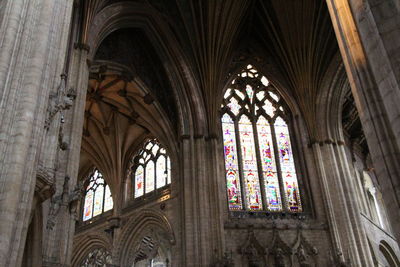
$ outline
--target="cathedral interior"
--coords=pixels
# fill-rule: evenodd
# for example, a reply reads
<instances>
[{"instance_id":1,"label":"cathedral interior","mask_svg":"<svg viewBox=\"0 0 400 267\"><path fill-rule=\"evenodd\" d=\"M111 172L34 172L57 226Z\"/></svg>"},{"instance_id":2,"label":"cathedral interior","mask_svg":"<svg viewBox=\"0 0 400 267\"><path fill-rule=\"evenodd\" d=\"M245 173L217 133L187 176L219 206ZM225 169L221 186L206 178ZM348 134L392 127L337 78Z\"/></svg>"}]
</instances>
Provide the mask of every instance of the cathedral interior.
<instances>
[{"instance_id":1,"label":"cathedral interior","mask_svg":"<svg viewBox=\"0 0 400 267\"><path fill-rule=\"evenodd\" d=\"M242 267L305 267L336 266L341 267L400 266L400 114L400 0L2 0L0 4L0 77L0 266L61 267Z\"/></svg>"}]
</instances>

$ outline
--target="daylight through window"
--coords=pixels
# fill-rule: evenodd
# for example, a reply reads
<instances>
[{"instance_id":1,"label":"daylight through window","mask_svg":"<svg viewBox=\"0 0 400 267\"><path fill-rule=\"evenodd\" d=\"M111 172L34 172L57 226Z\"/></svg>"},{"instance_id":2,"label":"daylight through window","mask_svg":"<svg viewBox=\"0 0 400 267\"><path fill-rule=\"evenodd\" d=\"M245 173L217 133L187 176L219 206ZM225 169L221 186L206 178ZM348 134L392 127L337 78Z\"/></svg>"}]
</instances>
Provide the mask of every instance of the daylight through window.
<instances>
[{"instance_id":1,"label":"daylight through window","mask_svg":"<svg viewBox=\"0 0 400 267\"><path fill-rule=\"evenodd\" d=\"M100 214L113 208L113 200L111 194L110 188L106 183L101 173L97 169L96 168L90 176L89 180L89 184L87 187L85 196L83 216L83 221L86 221Z\"/></svg>"},{"instance_id":2,"label":"daylight through window","mask_svg":"<svg viewBox=\"0 0 400 267\"><path fill-rule=\"evenodd\" d=\"M283 211L296 212L302 212L302 207L289 130L287 122L287 112L284 107L283 100L266 78L257 72L252 66L248 65L246 69L234 79L231 86L225 93L222 108L222 117L221 117L223 137L228 201L230 210L243 210L258 211L265 210L273 212Z\"/></svg>"},{"instance_id":3,"label":"daylight through window","mask_svg":"<svg viewBox=\"0 0 400 267\"><path fill-rule=\"evenodd\" d=\"M171 166L170 159L166 152L166 150L155 138L146 142L143 147L140 151L138 155L134 158L133 175L134 193L134 198L140 197L157 189L163 188L165 186L171 183Z\"/></svg>"}]
</instances>

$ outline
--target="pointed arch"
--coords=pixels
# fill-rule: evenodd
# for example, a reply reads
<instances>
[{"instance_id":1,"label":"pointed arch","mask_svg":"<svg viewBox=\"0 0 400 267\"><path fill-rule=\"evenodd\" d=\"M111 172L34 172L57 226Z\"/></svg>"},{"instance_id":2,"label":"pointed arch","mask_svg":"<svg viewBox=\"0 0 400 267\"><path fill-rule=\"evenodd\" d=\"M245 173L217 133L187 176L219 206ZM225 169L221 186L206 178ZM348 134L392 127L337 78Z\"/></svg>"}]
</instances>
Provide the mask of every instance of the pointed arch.
<instances>
[{"instance_id":1,"label":"pointed arch","mask_svg":"<svg viewBox=\"0 0 400 267\"><path fill-rule=\"evenodd\" d=\"M114 247L113 255L120 261L113 264L118 264L121 266L130 266L132 263L132 255L134 255L135 245L140 242L142 237L146 233L151 229L160 233L171 246L175 245L176 241L174 232L172 226L167 218L161 213L154 210L148 209L141 209L132 215L129 221L125 225L121 232L120 238Z\"/></svg>"},{"instance_id":2,"label":"pointed arch","mask_svg":"<svg viewBox=\"0 0 400 267\"><path fill-rule=\"evenodd\" d=\"M259 211L266 210L270 212L286 211L291 212L302 212L303 210L292 145L289 125L290 119L290 111L283 99L277 91L264 76L249 64L233 79L231 85L225 92L222 105L221 120L224 145L225 165L229 210L235 210L245 209L251 211ZM241 180L238 184L238 176Z\"/></svg>"},{"instance_id":3,"label":"pointed arch","mask_svg":"<svg viewBox=\"0 0 400 267\"><path fill-rule=\"evenodd\" d=\"M173 93L178 111L179 119L179 135L184 135L191 134L190 129L194 129L195 133L203 134L207 124L205 114L204 100L199 90L196 89L196 83L190 69L186 63L186 59L183 54L180 47L175 44L179 43L175 38L173 33L165 22L157 15L157 11L150 6L142 3L128 2L118 2L110 5L102 9L93 19L89 28L88 39L88 44L91 49L89 58L93 59L96 51L101 42L111 33L122 28L138 28L142 30L156 49L159 56L164 63L162 67L169 73L168 77L173 89ZM117 12L119 16L113 16Z\"/></svg>"},{"instance_id":4,"label":"pointed arch","mask_svg":"<svg viewBox=\"0 0 400 267\"><path fill-rule=\"evenodd\" d=\"M84 233L75 237L72 255L73 255L71 263L72 266L78 266L82 261L89 253L95 249L104 249L110 253L111 253L112 249L112 242L109 237L105 234L100 232L93 232L89 234Z\"/></svg>"}]
</instances>

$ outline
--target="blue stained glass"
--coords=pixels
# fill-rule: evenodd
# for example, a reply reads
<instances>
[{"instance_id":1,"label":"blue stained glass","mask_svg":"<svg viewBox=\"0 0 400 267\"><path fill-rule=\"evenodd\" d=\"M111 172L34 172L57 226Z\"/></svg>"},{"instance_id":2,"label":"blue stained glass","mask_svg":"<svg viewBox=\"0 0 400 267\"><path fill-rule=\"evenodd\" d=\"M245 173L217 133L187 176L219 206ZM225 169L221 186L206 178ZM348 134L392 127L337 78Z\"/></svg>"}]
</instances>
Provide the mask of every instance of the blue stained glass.
<instances>
[{"instance_id":1,"label":"blue stained glass","mask_svg":"<svg viewBox=\"0 0 400 267\"><path fill-rule=\"evenodd\" d=\"M264 117L260 117L257 122L257 126L259 145L265 187L265 192L267 204L267 209L271 211L281 211L282 209L281 198L278 178L275 158L272 137L271 128L268 121Z\"/></svg>"},{"instance_id":2,"label":"blue stained glass","mask_svg":"<svg viewBox=\"0 0 400 267\"><path fill-rule=\"evenodd\" d=\"M242 157L243 173L245 185L247 205L247 208L251 210L262 210L262 200L259 182L259 178L257 168L257 164L255 147L253 129L251 121L249 120L247 116L243 115L239 122L239 129Z\"/></svg>"},{"instance_id":3,"label":"blue stained glass","mask_svg":"<svg viewBox=\"0 0 400 267\"><path fill-rule=\"evenodd\" d=\"M237 210L242 209L242 204L240 187L239 172L237 152L236 146L235 128L234 124L232 120L228 114L224 114L222 118L222 125L224 144L224 153L225 161L226 177L228 197L229 208L232 210Z\"/></svg>"},{"instance_id":4,"label":"blue stained glass","mask_svg":"<svg viewBox=\"0 0 400 267\"><path fill-rule=\"evenodd\" d=\"M298 212L302 211L302 208L296 172L294 162L292 149L290 139L289 130L287 125L285 121L280 117L278 117L274 124L280 163L281 169L281 173L283 181L286 201L288 205L288 209L294 212Z\"/></svg>"}]
</instances>

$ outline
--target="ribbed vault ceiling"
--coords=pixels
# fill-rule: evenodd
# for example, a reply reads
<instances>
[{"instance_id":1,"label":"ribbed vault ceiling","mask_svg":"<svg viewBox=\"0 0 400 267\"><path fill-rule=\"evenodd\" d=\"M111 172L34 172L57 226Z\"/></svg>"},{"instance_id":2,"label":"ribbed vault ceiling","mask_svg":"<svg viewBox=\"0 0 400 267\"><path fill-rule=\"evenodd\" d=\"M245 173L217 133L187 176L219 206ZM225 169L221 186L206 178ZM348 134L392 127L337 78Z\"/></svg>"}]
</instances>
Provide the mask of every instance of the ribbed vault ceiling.
<instances>
[{"instance_id":1,"label":"ribbed vault ceiling","mask_svg":"<svg viewBox=\"0 0 400 267\"><path fill-rule=\"evenodd\" d=\"M194 82L184 84L190 95L190 90L196 90L202 97L200 103L206 111L206 122L204 135L214 135L218 133L217 122L223 90L229 79L235 64L235 57L240 50L259 51L257 56L274 65L277 72L271 81L278 77L279 83L287 92L296 102L309 130L310 138L314 138L317 134L316 120L317 108L317 99L326 78L327 70L333 58L339 52L325 2L320 0L234 0L218 1L138 0L134 2L155 12L152 14L164 22L177 42L172 44L166 41L164 45L174 46L181 55L168 55L180 59L190 72L184 71L183 80L189 75ZM96 127L95 133L99 135L96 145L84 139L84 150L94 158L103 159L103 165L108 166L125 155L134 141L146 131L137 123L132 123L138 113L136 105L146 105L139 101L132 101L120 96L118 92L126 85L131 93L135 90L122 80L116 81L110 76L99 84L94 80L90 81L88 99L86 111L91 115L85 119L85 127ZM179 132L176 95L165 67L168 63L141 29L122 29L110 34L99 47L95 59L112 61L126 66L133 74L141 79L149 92L160 105L175 129L174 134ZM81 41L85 42L94 17L105 7L123 1L93 0L86 0L82 6L82 24ZM96 90L104 91L102 102L97 102ZM112 131L121 131L124 137L115 138ZM245 57L242 65L249 63ZM105 134L109 127L110 135Z\"/></svg>"},{"instance_id":2,"label":"ribbed vault ceiling","mask_svg":"<svg viewBox=\"0 0 400 267\"><path fill-rule=\"evenodd\" d=\"M273 62L280 71L281 81L291 92L297 101L306 120L307 125L312 133L315 127L314 120L314 115L317 111L315 106L316 98L326 71L333 57L338 51L337 44L325 2L318 0L270 0L184 1L138 0L133 2L138 3L147 8L151 7L156 15L164 21L179 42L175 45L180 48L196 82L196 90L200 90L208 117L208 134L216 133L215 120L218 116L219 102L230 68L233 59L233 55L239 47L259 47L264 53L259 56L268 61ZM146 38L137 29L135 33L129 34L131 40L116 40L123 37L116 34L106 40L107 48L117 50L125 56L132 56L120 46L128 43L132 48L132 53L136 55L133 61L147 62L151 65L157 65L158 69L154 72L144 66L142 76L150 76L150 78L141 77L160 95L159 100L164 101L164 92L170 96L166 74L162 70L162 62L157 61L159 57ZM86 0L85 21L88 25L96 14L108 5L124 1L94 0ZM164 103L165 110L174 122L177 113L173 111L173 106ZM111 53L106 49L108 53L103 51L99 54ZM84 29L90 29L87 25Z\"/></svg>"},{"instance_id":3,"label":"ribbed vault ceiling","mask_svg":"<svg viewBox=\"0 0 400 267\"><path fill-rule=\"evenodd\" d=\"M140 146L142 141L148 136L150 132L161 137L165 136L162 130L169 128L159 110L150 95L140 87L140 83L132 79L132 77L126 69L114 63L110 63L102 61L95 64L91 69L90 77L86 101L84 126L83 131L82 145L81 174L88 170L93 165L97 166L107 179L112 191L117 190L121 177L125 177L127 167L134 153L134 149Z\"/></svg>"}]
</instances>

